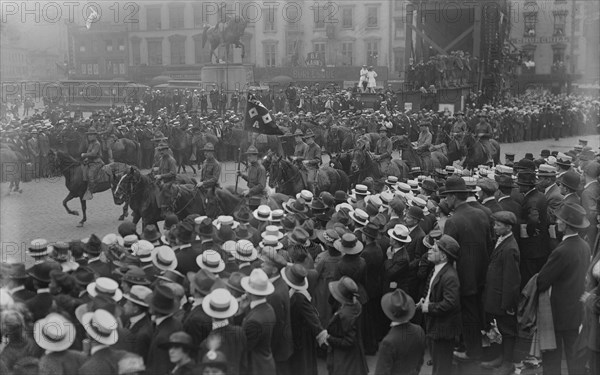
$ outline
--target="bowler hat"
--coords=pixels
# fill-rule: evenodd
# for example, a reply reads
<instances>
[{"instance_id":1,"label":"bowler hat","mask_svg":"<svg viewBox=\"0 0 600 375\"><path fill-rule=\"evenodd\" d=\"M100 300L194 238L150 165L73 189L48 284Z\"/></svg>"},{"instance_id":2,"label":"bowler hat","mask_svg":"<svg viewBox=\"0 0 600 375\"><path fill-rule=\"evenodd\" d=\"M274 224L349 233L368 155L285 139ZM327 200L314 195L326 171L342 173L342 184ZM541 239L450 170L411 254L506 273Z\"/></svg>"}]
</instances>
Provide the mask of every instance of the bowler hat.
<instances>
[{"instance_id":1,"label":"bowler hat","mask_svg":"<svg viewBox=\"0 0 600 375\"><path fill-rule=\"evenodd\" d=\"M465 180L458 176L452 176L447 179L444 188L446 189L438 194L445 195L455 193L470 193L472 190L467 189Z\"/></svg>"},{"instance_id":2,"label":"bowler hat","mask_svg":"<svg viewBox=\"0 0 600 375\"><path fill-rule=\"evenodd\" d=\"M336 204L343 203L347 201L348 197L347 193L343 191L339 190L334 193L334 197Z\"/></svg>"},{"instance_id":3,"label":"bowler hat","mask_svg":"<svg viewBox=\"0 0 600 375\"><path fill-rule=\"evenodd\" d=\"M25 279L28 277L26 272L25 265L22 263L11 263L13 264L8 264L8 269L7 271L8 275L7 275L9 279Z\"/></svg>"},{"instance_id":4,"label":"bowler hat","mask_svg":"<svg viewBox=\"0 0 600 375\"><path fill-rule=\"evenodd\" d=\"M251 212L249 208L245 205L243 205L239 210L234 213L234 218L238 220L241 223L247 223L250 221L252 213Z\"/></svg>"},{"instance_id":5,"label":"bowler hat","mask_svg":"<svg viewBox=\"0 0 600 375\"><path fill-rule=\"evenodd\" d=\"M517 174L517 182L515 182L519 185L526 186L535 186L536 182L536 176L535 172L531 171L522 171Z\"/></svg>"},{"instance_id":6,"label":"bowler hat","mask_svg":"<svg viewBox=\"0 0 600 375\"><path fill-rule=\"evenodd\" d=\"M41 263L36 264L27 270L28 275L34 279L46 283L50 283L51 280L50 273L55 270L62 270L62 268L58 262L52 260L48 260Z\"/></svg>"},{"instance_id":7,"label":"bowler hat","mask_svg":"<svg viewBox=\"0 0 600 375\"><path fill-rule=\"evenodd\" d=\"M386 316L392 321L398 323L404 323L410 321L415 314L416 308L414 301L406 292L401 289L396 289L395 291L385 294L381 300L381 307Z\"/></svg>"},{"instance_id":8,"label":"bowler hat","mask_svg":"<svg viewBox=\"0 0 600 375\"><path fill-rule=\"evenodd\" d=\"M445 253L454 260L457 260L459 255L458 252L460 248L459 244L455 239L448 235L443 234L437 242L438 248Z\"/></svg>"},{"instance_id":9,"label":"bowler hat","mask_svg":"<svg viewBox=\"0 0 600 375\"><path fill-rule=\"evenodd\" d=\"M363 234L371 238L377 238L379 234L379 226L371 222L368 223L368 224L364 226L361 230Z\"/></svg>"},{"instance_id":10,"label":"bowler hat","mask_svg":"<svg viewBox=\"0 0 600 375\"><path fill-rule=\"evenodd\" d=\"M95 280L96 277L93 270L90 268L86 266L80 266L78 269L73 272L73 276L77 285L84 288Z\"/></svg>"},{"instance_id":11,"label":"bowler hat","mask_svg":"<svg viewBox=\"0 0 600 375\"><path fill-rule=\"evenodd\" d=\"M511 188L516 186L511 176L505 175L495 175L495 179L498 184L499 187L511 187Z\"/></svg>"},{"instance_id":12,"label":"bowler hat","mask_svg":"<svg viewBox=\"0 0 600 375\"><path fill-rule=\"evenodd\" d=\"M148 224L144 229L141 238L150 242L152 242L156 241L160 239L161 235L157 228L155 224Z\"/></svg>"},{"instance_id":13,"label":"bowler hat","mask_svg":"<svg viewBox=\"0 0 600 375\"><path fill-rule=\"evenodd\" d=\"M591 224L586 216L586 212L584 208L578 204L572 203L566 203L561 206L555 214L556 217L568 225L572 227L580 229L586 228Z\"/></svg>"},{"instance_id":14,"label":"bowler hat","mask_svg":"<svg viewBox=\"0 0 600 375\"><path fill-rule=\"evenodd\" d=\"M99 237L94 234L92 234L89 238L87 242L84 246L83 248L84 252L92 256L98 256L104 251L108 249L108 246L101 241Z\"/></svg>"},{"instance_id":15,"label":"bowler hat","mask_svg":"<svg viewBox=\"0 0 600 375\"><path fill-rule=\"evenodd\" d=\"M572 170L569 170L562 175L560 179L560 184L565 186L570 189L575 191L578 190L581 183L581 179L578 173Z\"/></svg>"}]
</instances>

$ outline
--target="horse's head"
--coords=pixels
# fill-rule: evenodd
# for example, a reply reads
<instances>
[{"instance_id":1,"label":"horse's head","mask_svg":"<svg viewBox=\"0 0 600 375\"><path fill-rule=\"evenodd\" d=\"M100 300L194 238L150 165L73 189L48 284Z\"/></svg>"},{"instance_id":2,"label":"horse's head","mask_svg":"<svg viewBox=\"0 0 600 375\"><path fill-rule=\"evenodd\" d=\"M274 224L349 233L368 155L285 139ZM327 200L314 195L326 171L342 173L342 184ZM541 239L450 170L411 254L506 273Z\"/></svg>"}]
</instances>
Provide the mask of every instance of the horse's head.
<instances>
[{"instance_id":1,"label":"horse's head","mask_svg":"<svg viewBox=\"0 0 600 375\"><path fill-rule=\"evenodd\" d=\"M269 187L274 188L282 181L283 172L281 169L280 165L283 165L281 156L276 157L272 156L268 159L270 160L269 165L268 171L269 175ZM267 169L266 167L265 165L265 169Z\"/></svg>"},{"instance_id":2,"label":"horse's head","mask_svg":"<svg viewBox=\"0 0 600 375\"><path fill-rule=\"evenodd\" d=\"M270 171L270 167L272 163L273 156L273 152L270 150L268 150L268 151L264 157L262 159L262 164L265 169L267 172L268 174Z\"/></svg>"},{"instance_id":3,"label":"horse's head","mask_svg":"<svg viewBox=\"0 0 600 375\"><path fill-rule=\"evenodd\" d=\"M120 205L127 201L133 193L134 187L139 181L141 176L139 170L132 166L128 172L124 174L118 179L113 179L113 181L116 181L116 186L113 187L113 199L116 205Z\"/></svg>"},{"instance_id":4,"label":"horse's head","mask_svg":"<svg viewBox=\"0 0 600 375\"><path fill-rule=\"evenodd\" d=\"M175 212L175 206L176 202L179 197L178 188L172 183L168 183L163 185L160 191L159 198L158 200L161 208L162 215L165 215Z\"/></svg>"},{"instance_id":5,"label":"horse's head","mask_svg":"<svg viewBox=\"0 0 600 375\"><path fill-rule=\"evenodd\" d=\"M364 147L357 147L352 153L351 173L355 174L360 171L361 167L363 167L366 161L366 151Z\"/></svg>"}]
</instances>

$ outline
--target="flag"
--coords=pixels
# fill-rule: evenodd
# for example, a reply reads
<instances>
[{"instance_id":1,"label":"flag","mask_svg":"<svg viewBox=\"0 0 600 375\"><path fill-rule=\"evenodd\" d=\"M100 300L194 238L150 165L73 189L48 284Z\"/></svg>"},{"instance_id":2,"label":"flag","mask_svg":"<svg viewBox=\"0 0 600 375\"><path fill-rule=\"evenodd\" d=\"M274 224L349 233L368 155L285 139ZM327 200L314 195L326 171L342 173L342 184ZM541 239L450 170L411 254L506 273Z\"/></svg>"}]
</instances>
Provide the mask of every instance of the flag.
<instances>
[{"instance_id":1,"label":"flag","mask_svg":"<svg viewBox=\"0 0 600 375\"><path fill-rule=\"evenodd\" d=\"M253 94L248 94L245 121L245 127L248 131L262 134L273 135L283 135L283 133L277 126L269 111Z\"/></svg>"},{"instance_id":2,"label":"flag","mask_svg":"<svg viewBox=\"0 0 600 375\"><path fill-rule=\"evenodd\" d=\"M91 8L91 12L88 16L86 20L86 25L85 25L88 30L91 28L92 23L96 22L98 20L99 16L96 10L92 7Z\"/></svg>"}]
</instances>

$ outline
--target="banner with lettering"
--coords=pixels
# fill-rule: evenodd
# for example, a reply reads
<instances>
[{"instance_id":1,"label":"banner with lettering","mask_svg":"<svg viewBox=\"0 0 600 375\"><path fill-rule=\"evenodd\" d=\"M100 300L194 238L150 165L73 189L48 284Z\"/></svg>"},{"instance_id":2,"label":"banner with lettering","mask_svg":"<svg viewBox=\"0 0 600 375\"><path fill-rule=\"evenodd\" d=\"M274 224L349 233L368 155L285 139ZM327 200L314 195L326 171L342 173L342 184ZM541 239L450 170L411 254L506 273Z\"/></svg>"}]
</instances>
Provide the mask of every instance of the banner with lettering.
<instances>
[{"instance_id":1,"label":"banner with lettering","mask_svg":"<svg viewBox=\"0 0 600 375\"><path fill-rule=\"evenodd\" d=\"M267 108L252 94L248 94L247 104L245 118L245 127L247 131L269 135L282 135L284 134L277 126L274 119Z\"/></svg>"}]
</instances>

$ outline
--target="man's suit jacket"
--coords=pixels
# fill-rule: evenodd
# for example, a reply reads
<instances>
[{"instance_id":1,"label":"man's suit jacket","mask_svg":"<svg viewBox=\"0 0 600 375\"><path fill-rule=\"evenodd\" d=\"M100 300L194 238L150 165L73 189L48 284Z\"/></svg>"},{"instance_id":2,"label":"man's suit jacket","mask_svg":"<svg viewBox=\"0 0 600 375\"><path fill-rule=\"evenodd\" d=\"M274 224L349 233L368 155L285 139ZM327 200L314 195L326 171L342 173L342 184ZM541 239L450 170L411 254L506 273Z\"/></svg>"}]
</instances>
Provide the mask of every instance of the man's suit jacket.
<instances>
[{"instance_id":1,"label":"man's suit jacket","mask_svg":"<svg viewBox=\"0 0 600 375\"><path fill-rule=\"evenodd\" d=\"M97 375L118 374L118 362L127 352L120 350L116 350L109 347L99 350L89 357L79 370L78 375ZM149 375L151 372L147 372Z\"/></svg>"},{"instance_id":2,"label":"man's suit jacket","mask_svg":"<svg viewBox=\"0 0 600 375\"><path fill-rule=\"evenodd\" d=\"M434 339L452 339L462 333L461 311L460 304L460 283L458 275L453 265L446 263L432 281L429 297L429 306L426 315L426 329L428 337ZM426 297L429 285L426 286L424 297ZM433 274L434 269L430 270Z\"/></svg>"},{"instance_id":3,"label":"man's suit jacket","mask_svg":"<svg viewBox=\"0 0 600 375\"><path fill-rule=\"evenodd\" d=\"M581 204L587 212L587 217L590 222L590 226L588 227L586 232L587 236L587 241L591 248L595 241L598 230L597 225L598 224L597 217L598 213L597 208L598 201L600 197L600 183L597 181L593 181L586 187L584 189L581 195Z\"/></svg>"},{"instance_id":4,"label":"man's suit jacket","mask_svg":"<svg viewBox=\"0 0 600 375\"><path fill-rule=\"evenodd\" d=\"M93 270L95 274L99 277L106 277L110 278L113 277L112 273L113 269L111 265L112 264L101 262L103 261L97 260L93 260L95 261L88 261L87 266Z\"/></svg>"},{"instance_id":5,"label":"man's suit jacket","mask_svg":"<svg viewBox=\"0 0 600 375\"><path fill-rule=\"evenodd\" d=\"M564 204L568 203L581 205L581 200L577 193L572 193L566 195L563 200L563 204Z\"/></svg>"},{"instance_id":6,"label":"man's suit jacket","mask_svg":"<svg viewBox=\"0 0 600 375\"><path fill-rule=\"evenodd\" d=\"M276 320L275 313L272 307L267 303L262 303L249 311L243 321L242 328L246 336L248 353L248 375L276 375L275 361L271 349L271 341Z\"/></svg>"},{"instance_id":7,"label":"man's suit jacket","mask_svg":"<svg viewBox=\"0 0 600 375\"><path fill-rule=\"evenodd\" d=\"M184 331L191 335L193 339L195 345L198 346L202 341L206 339L210 333L212 329L212 318L205 313L201 305L197 305L199 306L194 307L184 319L183 324Z\"/></svg>"},{"instance_id":8,"label":"man's suit jacket","mask_svg":"<svg viewBox=\"0 0 600 375\"><path fill-rule=\"evenodd\" d=\"M487 273L484 295L484 310L488 313L496 315L506 315L506 311L510 310L516 312L520 294L520 290L521 278L519 268L520 257L519 250L516 240L512 234L496 246L491 255Z\"/></svg>"},{"instance_id":9,"label":"man's suit jacket","mask_svg":"<svg viewBox=\"0 0 600 375\"><path fill-rule=\"evenodd\" d=\"M483 291L485 280L485 276L489 259L489 253L491 249L491 234L488 216L485 212L466 203L462 203L455 207L453 215L447 219L444 229L444 233L454 238L460 246L459 255L456 265L456 270L460 278L461 295L467 296L471 295L475 295Z\"/></svg>"},{"instance_id":10,"label":"man's suit jacket","mask_svg":"<svg viewBox=\"0 0 600 375\"><path fill-rule=\"evenodd\" d=\"M409 267L408 293L413 299L419 297L419 280L417 276L419 263L424 251L427 250L423 244L423 240L426 233L418 226L410 232L411 242L406 247L410 262Z\"/></svg>"},{"instance_id":11,"label":"man's suit jacket","mask_svg":"<svg viewBox=\"0 0 600 375\"><path fill-rule=\"evenodd\" d=\"M579 300L584 291L586 272L590 263L590 246L578 235L577 235L565 238L552 252L547 261L539 272L537 280L538 291L542 292L552 287L551 296L551 304L555 330L577 329L582 321L582 306Z\"/></svg>"},{"instance_id":12,"label":"man's suit jacket","mask_svg":"<svg viewBox=\"0 0 600 375\"><path fill-rule=\"evenodd\" d=\"M293 354L293 343L291 327L289 288L283 279L279 276L273 283L275 289L273 294L267 297L267 301L274 311L276 322L274 328L275 334L272 335L271 348L275 361L278 362L286 361Z\"/></svg>"},{"instance_id":13,"label":"man's suit jacket","mask_svg":"<svg viewBox=\"0 0 600 375\"><path fill-rule=\"evenodd\" d=\"M139 354L142 358L146 358L149 350L152 338L153 332L152 322L149 315L145 315L142 319L129 328L124 330L124 335L119 336L119 342L123 342L122 348L129 352Z\"/></svg>"},{"instance_id":14,"label":"man's suit jacket","mask_svg":"<svg viewBox=\"0 0 600 375\"><path fill-rule=\"evenodd\" d=\"M17 291L11 294L11 295L13 299L14 300L18 302L25 302L32 298L36 296L36 293L26 288Z\"/></svg>"},{"instance_id":15,"label":"man's suit jacket","mask_svg":"<svg viewBox=\"0 0 600 375\"><path fill-rule=\"evenodd\" d=\"M375 375L415 375L419 373L422 365L425 349L425 334L423 330L420 326L409 322L391 328L380 344L377 363L375 371Z\"/></svg>"},{"instance_id":16,"label":"man's suit jacket","mask_svg":"<svg viewBox=\"0 0 600 375\"><path fill-rule=\"evenodd\" d=\"M247 349L247 340L242 327L229 324L229 325L215 329L210 334L208 338L201 343L199 353L199 357L201 358L209 351L208 343L213 336L218 336L221 340L221 345L218 350L222 352L227 359L228 365L227 375L238 375L247 373L247 362L248 358Z\"/></svg>"},{"instance_id":17,"label":"man's suit jacket","mask_svg":"<svg viewBox=\"0 0 600 375\"><path fill-rule=\"evenodd\" d=\"M518 221L520 225L525 227L527 237L524 237L521 232L518 241L520 251L521 260L546 258L549 254L550 250L548 246L549 242L547 204L545 196L535 188L532 191L527 193L524 197L521 213L518 217Z\"/></svg>"},{"instance_id":18,"label":"man's suit jacket","mask_svg":"<svg viewBox=\"0 0 600 375\"><path fill-rule=\"evenodd\" d=\"M553 226L556 222L556 218L555 213L558 209L563 203L563 196L560 192L560 188L554 183L551 188L546 192L544 194L546 198L547 203L548 223Z\"/></svg>"},{"instance_id":19,"label":"man's suit jacket","mask_svg":"<svg viewBox=\"0 0 600 375\"><path fill-rule=\"evenodd\" d=\"M196 261L197 256L202 254L202 252L198 250L191 247L187 247L176 251L176 257L178 262L176 270L180 272L184 275L187 275L188 272L193 272L195 273L200 269Z\"/></svg>"},{"instance_id":20,"label":"man's suit jacket","mask_svg":"<svg viewBox=\"0 0 600 375\"><path fill-rule=\"evenodd\" d=\"M383 278L383 292L385 293L397 289L401 289L408 293L409 293L410 283L410 277L409 273L410 265L410 260L406 248L404 248L397 251L392 257L392 259L384 259Z\"/></svg>"},{"instance_id":21,"label":"man's suit jacket","mask_svg":"<svg viewBox=\"0 0 600 375\"><path fill-rule=\"evenodd\" d=\"M493 199L491 199L482 204L482 205L490 210L492 214L503 210L502 207L495 198Z\"/></svg>"},{"instance_id":22,"label":"man's suit jacket","mask_svg":"<svg viewBox=\"0 0 600 375\"><path fill-rule=\"evenodd\" d=\"M53 305L54 300L53 296L49 293L45 292L46 293L39 293L25 302L25 305L32 314L33 316L33 320L36 321L46 317L50 312Z\"/></svg>"},{"instance_id":23,"label":"man's suit jacket","mask_svg":"<svg viewBox=\"0 0 600 375\"><path fill-rule=\"evenodd\" d=\"M146 375L163 375L169 372L173 367L170 361L168 351L167 349L159 348L159 345L166 343L172 333L183 330L183 327L181 323L172 317L168 317L157 326L153 328L153 333L147 357L145 359L146 369Z\"/></svg>"},{"instance_id":24,"label":"man's suit jacket","mask_svg":"<svg viewBox=\"0 0 600 375\"><path fill-rule=\"evenodd\" d=\"M509 196L503 196L498 198L498 202L502 209L502 210L507 211L513 212L518 219L521 214L521 207L520 203L516 201ZM515 236L515 240L519 238L519 223L513 226L513 235Z\"/></svg>"},{"instance_id":25,"label":"man's suit jacket","mask_svg":"<svg viewBox=\"0 0 600 375\"><path fill-rule=\"evenodd\" d=\"M377 298L381 296L382 292L381 288L382 284L382 274L384 258L383 252L376 242L374 242L366 245L361 253L361 257L366 261L366 283L365 288L369 298Z\"/></svg>"}]
</instances>

